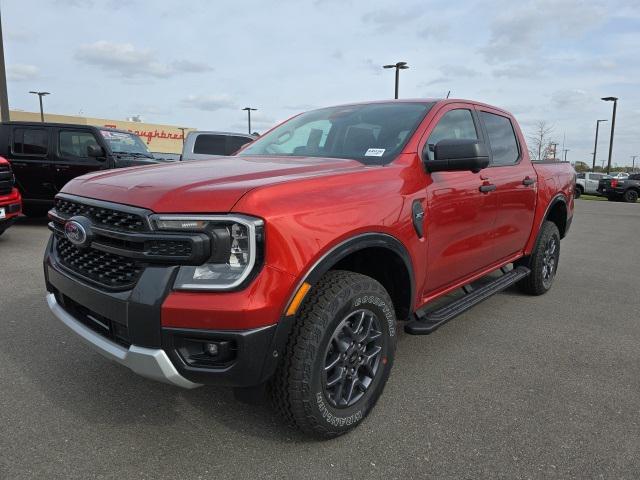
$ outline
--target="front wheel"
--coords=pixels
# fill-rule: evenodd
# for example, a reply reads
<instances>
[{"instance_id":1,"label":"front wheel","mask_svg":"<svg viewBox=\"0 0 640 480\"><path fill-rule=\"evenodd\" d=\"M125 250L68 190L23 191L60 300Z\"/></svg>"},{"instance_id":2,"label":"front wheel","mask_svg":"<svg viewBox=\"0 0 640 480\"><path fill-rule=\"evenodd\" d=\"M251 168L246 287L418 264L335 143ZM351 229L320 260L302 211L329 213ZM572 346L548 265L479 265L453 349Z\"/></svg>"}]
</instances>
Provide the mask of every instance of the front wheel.
<instances>
[{"instance_id":1,"label":"front wheel","mask_svg":"<svg viewBox=\"0 0 640 480\"><path fill-rule=\"evenodd\" d=\"M577 187L576 186L574 195L576 199L579 199L583 193L583 191L581 187Z\"/></svg>"},{"instance_id":2,"label":"front wheel","mask_svg":"<svg viewBox=\"0 0 640 480\"><path fill-rule=\"evenodd\" d=\"M633 203L637 202L638 198L638 192L634 190L630 189L625 192L623 197L625 201L629 203Z\"/></svg>"},{"instance_id":3,"label":"front wheel","mask_svg":"<svg viewBox=\"0 0 640 480\"><path fill-rule=\"evenodd\" d=\"M531 269L530 275L526 277L518 283L519 288L524 292L533 295L540 295L549 291L555 279L558 266L560 250L560 236L558 228L553 222L545 221L542 226L534 249L530 256L518 262L519 265L524 265Z\"/></svg>"},{"instance_id":4,"label":"front wheel","mask_svg":"<svg viewBox=\"0 0 640 480\"><path fill-rule=\"evenodd\" d=\"M344 434L359 424L372 410L383 390L393 364L396 342L396 321L393 304L387 292L379 282L367 276L348 271L329 271L318 283L306 299L296 318L283 360L271 383L271 393L275 408L292 424L304 432L318 437L329 438Z\"/></svg>"}]
</instances>

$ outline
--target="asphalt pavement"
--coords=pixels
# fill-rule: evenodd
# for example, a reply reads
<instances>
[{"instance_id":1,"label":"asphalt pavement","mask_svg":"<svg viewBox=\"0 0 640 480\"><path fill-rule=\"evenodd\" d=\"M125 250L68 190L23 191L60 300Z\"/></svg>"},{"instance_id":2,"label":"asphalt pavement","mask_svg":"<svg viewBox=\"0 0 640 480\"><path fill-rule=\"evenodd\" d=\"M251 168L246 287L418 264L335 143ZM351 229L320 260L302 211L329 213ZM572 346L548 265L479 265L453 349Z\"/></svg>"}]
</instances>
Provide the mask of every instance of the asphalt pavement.
<instances>
[{"instance_id":1,"label":"asphalt pavement","mask_svg":"<svg viewBox=\"0 0 640 480\"><path fill-rule=\"evenodd\" d=\"M579 200L571 233L562 243L559 273L552 291L542 297L529 297L512 289L495 296L426 337L400 335L394 372L377 407L358 429L338 439L323 442L308 439L282 425L268 406L251 406L235 402L231 390L209 387L188 391L144 379L96 354L54 319L45 305L41 258L48 235L45 223L24 220L0 237L0 479L68 479L331 478L562 478L640 478L640 205Z\"/></svg>"}]
</instances>

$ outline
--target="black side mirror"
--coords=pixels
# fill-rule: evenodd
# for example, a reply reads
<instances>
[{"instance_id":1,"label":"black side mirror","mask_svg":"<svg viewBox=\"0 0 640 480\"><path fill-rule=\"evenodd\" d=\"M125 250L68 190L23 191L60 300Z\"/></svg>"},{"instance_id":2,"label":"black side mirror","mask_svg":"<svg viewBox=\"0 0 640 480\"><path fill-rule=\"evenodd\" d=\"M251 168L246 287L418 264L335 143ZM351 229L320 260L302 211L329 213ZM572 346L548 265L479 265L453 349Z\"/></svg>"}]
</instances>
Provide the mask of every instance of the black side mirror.
<instances>
[{"instance_id":1,"label":"black side mirror","mask_svg":"<svg viewBox=\"0 0 640 480\"><path fill-rule=\"evenodd\" d=\"M434 160L424 159L425 167L428 172L447 171L468 171L477 172L485 168L489 165L489 157L486 145L481 140L465 139L445 139L436 144L434 150Z\"/></svg>"},{"instance_id":2,"label":"black side mirror","mask_svg":"<svg viewBox=\"0 0 640 480\"><path fill-rule=\"evenodd\" d=\"M105 153L103 148L101 146L97 145L88 145L87 148L87 154L89 157L93 157L98 159L103 158L105 157Z\"/></svg>"}]
</instances>

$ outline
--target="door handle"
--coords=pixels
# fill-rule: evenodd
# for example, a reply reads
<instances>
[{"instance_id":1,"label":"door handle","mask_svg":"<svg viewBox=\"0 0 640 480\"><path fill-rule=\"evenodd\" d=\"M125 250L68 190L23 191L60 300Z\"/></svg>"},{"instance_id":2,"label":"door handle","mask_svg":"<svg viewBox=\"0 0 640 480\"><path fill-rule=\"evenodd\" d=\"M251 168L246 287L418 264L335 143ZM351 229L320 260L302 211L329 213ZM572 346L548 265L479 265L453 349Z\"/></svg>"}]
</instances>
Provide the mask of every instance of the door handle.
<instances>
[{"instance_id":1,"label":"door handle","mask_svg":"<svg viewBox=\"0 0 640 480\"><path fill-rule=\"evenodd\" d=\"M525 177L527 178L523 179L523 185L528 186L535 184L535 179L530 177Z\"/></svg>"},{"instance_id":2,"label":"door handle","mask_svg":"<svg viewBox=\"0 0 640 480\"><path fill-rule=\"evenodd\" d=\"M495 190L497 188L495 184L486 184L479 187L480 192L484 193L488 193Z\"/></svg>"},{"instance_id":3,"label":"door handle","mask_svg":"<svg viewBox=\"0 0 640 480\"><path fill-rule=\"evenodd\" d=\"M71 166L59 165L55 167L56 171L65 171L70 170Z\"/></svg>"}]
</instances>

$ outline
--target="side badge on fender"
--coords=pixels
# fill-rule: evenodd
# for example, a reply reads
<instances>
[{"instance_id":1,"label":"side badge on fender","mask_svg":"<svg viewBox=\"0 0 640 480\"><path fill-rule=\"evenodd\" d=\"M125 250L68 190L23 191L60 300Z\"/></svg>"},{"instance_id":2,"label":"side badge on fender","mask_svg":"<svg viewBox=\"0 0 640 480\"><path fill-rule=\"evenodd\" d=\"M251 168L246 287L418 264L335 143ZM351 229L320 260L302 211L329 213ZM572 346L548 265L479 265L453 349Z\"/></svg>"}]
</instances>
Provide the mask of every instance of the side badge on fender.
<instances>
[{"instance_id":1,"label":"side badge on fender","mask_svg":"<svg viewBox=\"0 0 640 480\"><path fill-rule=\"evenodd\" d=\"M412 212L413 224L417 234L419 238L424 238L424 210L422 206L421 200L414 200L412 206Z\"/></svg>"}]
</instances>

